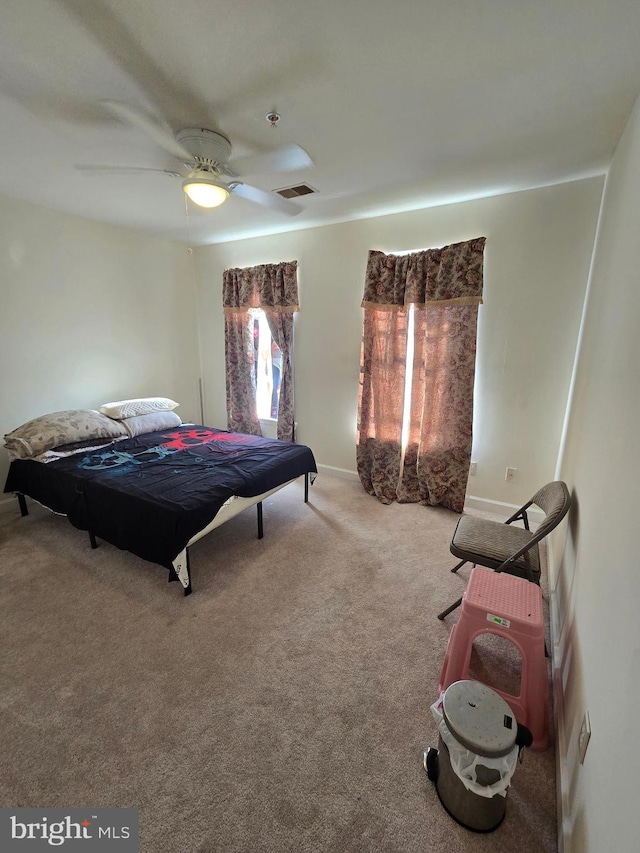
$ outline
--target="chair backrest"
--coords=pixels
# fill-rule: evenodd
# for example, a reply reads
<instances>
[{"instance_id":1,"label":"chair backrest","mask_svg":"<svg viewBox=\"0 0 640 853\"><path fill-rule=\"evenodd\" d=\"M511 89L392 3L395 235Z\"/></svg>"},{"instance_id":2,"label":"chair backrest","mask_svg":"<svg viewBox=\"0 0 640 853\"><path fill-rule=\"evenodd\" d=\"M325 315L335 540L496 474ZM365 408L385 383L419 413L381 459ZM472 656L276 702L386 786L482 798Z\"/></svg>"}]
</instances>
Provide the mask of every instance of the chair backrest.
<instances>
[{"instance_id":1,"label":"chair backrest","mask_svg":"<svg viewBox=\"0 0 640 853\"><path fill-rule=\"evenodd\" d=\"M567 513L571 505L571 496L566 485L563 481L554 481L542 487L531 499L531 504L535 504L545 512L545 518L538 528L535 533L535 538L538 542L543 538L560 523Z\"/></svg>"}]
</instances>

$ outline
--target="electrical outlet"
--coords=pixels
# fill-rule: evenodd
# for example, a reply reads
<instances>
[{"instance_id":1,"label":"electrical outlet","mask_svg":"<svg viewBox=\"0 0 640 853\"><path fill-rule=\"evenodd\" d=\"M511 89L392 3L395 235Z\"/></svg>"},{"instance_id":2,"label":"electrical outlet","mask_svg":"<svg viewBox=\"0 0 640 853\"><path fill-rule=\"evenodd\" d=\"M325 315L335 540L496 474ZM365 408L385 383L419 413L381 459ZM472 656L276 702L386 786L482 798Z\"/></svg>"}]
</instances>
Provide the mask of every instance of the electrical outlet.
<instances>
[{"instance_id":1,"label":"electrical outlet","mask_svg":"<svg viewBox=\"0 0 640 853\"><path fill-rule=\"evenodd\" d=\"M513 467L507 467L505 474L505 480L508 482L514 482L516 479L517 469Z\"/></svg>"},{"instance_id":2,"label":"electrical outlet","mask_svg":"<svg viewBox=\"0 0 640 853\"><path fill-rule=\"evenodd\" d=\"M477 468L477 464L475 461L471 461L470 464L469 471L469 475L471 476L475 476L476 474Z\"/></svg>"},{"instance_id":3,"label":"electrical outlet","mask_svg":"<svg viewBox=\"0 0 640 853\"><path fill-rule=\"evenodd\" d=\"M587 748L591 735L590 720L588 711L585 711L578 740L578 747L580 764L584 763L585 756Z\"/></svg>"}]
</instances>

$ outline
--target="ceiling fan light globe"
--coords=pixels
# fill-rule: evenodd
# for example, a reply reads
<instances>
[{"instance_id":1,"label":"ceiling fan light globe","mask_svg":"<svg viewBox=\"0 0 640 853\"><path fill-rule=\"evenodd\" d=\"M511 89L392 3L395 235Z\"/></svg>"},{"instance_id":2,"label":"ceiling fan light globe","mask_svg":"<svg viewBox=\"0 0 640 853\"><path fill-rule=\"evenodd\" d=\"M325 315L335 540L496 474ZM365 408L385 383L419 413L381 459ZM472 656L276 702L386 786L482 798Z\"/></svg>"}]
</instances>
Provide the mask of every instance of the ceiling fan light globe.
<instances>
[{"instance_id":1,"label":"ceiling fan light globe","mask_svg":"<svg viewBox=\"0 0 640 853\"><path fill-rule=\"evenodd\" d=\"M229 195L229 191L223 186L211 179L202 177L198 178L187 178L182 185L184 191L194 204L204 208L214 208L220 205L226 201Z\"/></svg>"}]
</instances>

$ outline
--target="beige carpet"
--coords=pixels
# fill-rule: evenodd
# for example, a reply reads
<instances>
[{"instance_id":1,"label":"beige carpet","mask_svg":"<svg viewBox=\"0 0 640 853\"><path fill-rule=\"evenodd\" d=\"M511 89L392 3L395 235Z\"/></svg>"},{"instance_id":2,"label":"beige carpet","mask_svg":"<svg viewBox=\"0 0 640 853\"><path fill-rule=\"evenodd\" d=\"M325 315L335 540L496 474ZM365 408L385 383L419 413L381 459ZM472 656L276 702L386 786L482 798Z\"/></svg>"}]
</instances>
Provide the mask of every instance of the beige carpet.
<instances>
[{"instance_id":1,"label":"beige carpet","mask_svg":"<svg viewBox=\"0 0 640 853\"><path fill-rule=\"evenodd\" d=\"M439 671L454 614L443 624L434 615L463 591L469 568L452 575L448 544L458 516L446 510L409 505L382 506L356 482L318 476L305 506L301 482L288 487L265 502L265 539L256 539L255 510L247 511L192 547L193 595L185 599L179 585L166 583L166 571L103 543L92 552L86 535L31 502L28 519L13 511L0 514L2 680L0 701L1 801L2 806L125 806L139 808L142 853L253 852L419 853L426 851L556 851L555 754L527 752L512 781L504 824L493 833L479 836L459 826L445 813L422 767L423 748L438 743L429 707L436 695ZM487 671L501 668L500 656L490 647L477 655L477 665Z\"/></svg>"}]
</instances>

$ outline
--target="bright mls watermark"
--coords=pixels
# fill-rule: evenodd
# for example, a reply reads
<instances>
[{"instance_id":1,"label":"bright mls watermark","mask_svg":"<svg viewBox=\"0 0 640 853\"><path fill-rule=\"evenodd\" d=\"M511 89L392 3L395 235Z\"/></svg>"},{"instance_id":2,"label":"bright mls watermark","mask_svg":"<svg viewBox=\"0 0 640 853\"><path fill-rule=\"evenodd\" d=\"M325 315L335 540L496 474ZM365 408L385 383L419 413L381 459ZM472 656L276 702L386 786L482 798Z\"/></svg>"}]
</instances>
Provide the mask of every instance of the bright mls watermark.
<instances>
[{"instance_id":1,"label":"bright mls watermark","mask_svg":"<svg viewBox=\"0 0 640 853\"><path fill-rule=\"evenodd\" d=\"M139 853L138 837L139 825L138 809L129 808L0 808L0 850L8 853L38 851L49 851L53 848L79 853L109 853Z\"/></svg>"}]
</instances>

